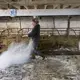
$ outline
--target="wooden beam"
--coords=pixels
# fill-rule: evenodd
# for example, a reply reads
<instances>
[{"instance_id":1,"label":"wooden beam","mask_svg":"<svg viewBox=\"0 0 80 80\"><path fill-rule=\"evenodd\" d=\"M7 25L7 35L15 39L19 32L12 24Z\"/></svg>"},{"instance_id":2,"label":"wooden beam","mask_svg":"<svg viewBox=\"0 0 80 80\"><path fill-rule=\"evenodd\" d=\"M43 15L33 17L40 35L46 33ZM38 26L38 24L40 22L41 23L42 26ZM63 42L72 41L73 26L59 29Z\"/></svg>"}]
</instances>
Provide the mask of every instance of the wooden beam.
<instances>
[{"instance_id":1,"label":"wooden beam","mask_svg":"<svg viewBox=\"0 0 80 80\"><path fill-rule=\"evenodd\" d=\"M17 2L10 2L9 0L9 2L5 0L3 0L4 2L5 3L11 6L16 9L20 9L20 7Z\"/></svg>"},{"instance_id":2,"label":"wooden beam","mask_svg":"<svg viewBox=\"0 0 80 80\"><path fill-rule=\"evenodd\" d=\"M68 5L63 5L63 9L70 8L73 6L70 4L66 4Z\"/></svg>"},{"instance_id":3,"label":"wooden beam","mask_svg":"<svg viewBox=\"0 0 80 80\"><path fill-rule=\"evenodd\" d=\"M54 9L57 9L58 5L57 3L55 6L54 4Z\"/></svg>"},{"instance_id":4,"label":"wooden beam","mask_svg":"<svg viewBox=\"0 0 80 80\"><path fill-rule=\"evenodd\" d=\"M44 9L47 9L47 5L44 5Z\"/></svg>"},{"instance_id":5,"label":"wooden beam","mask_svg":"<svg viewBox=\"0 0 80 80\"><path fill-rule=\"evenodd\" d=\"M37 5L34 5L34 9L37 9Z\"/></svg>"},{"instance_id":6,"label":"wooden beam","mask_svg":"<svg viewBox=\"0 0 80 80\"><path fill-rule=\"evenodd\" d=\"M67 29L66 33L67 37L69 37L69 33L70 27L70 22L71 16L68 16L68 18Z\"/></svg>"},{"instance_id":7,"label":"wooden beam","mask_svg":"<svg viewBox=\"0 0 80 80\"><path fill-rule=\"evenodd\" d=\"M79 15L80 17L80 9L35 9L37 10L33 9L27 9L29 10L25 9L26 10L22 9L24 10L17 10L17 15L15 16L37 16L35 15L40 16L62 16L75 15ZM0 10L0 16L10 16L10 9L6 10Z\"/></svg>"},{"instance_id":8,"label":"wooden beam","mask_svg":"<svg viewBox=\"0 0 80 80\"><path fill-rule=\"evenodd\" d=\"M74 4L74 6L73 4L71 8L79 8L80 6L80 4Z\"/></svg>"},{"instance_id":9,"label":"wooden beam","mask_svg":"<svg viewBox=\"0 0 80 80\"><path fill-rule=\"evenodd\" d=\"M62 50L58 51L53 51L49 53L53 53L50 55L80 55L80 51L71 51L63 50L65 51ZM44 50L44 52L45 52L45 51Z\"/></svg>"},{"instance_id":10,"label":"wooden beam","mask_svg":"<svg viewBox=\"0 0 80 80\"><path fill-rule=\"evenodd\" d=\"M28 6L23 6L27 9L28 9Z\"/></svg>"}]
</instances>

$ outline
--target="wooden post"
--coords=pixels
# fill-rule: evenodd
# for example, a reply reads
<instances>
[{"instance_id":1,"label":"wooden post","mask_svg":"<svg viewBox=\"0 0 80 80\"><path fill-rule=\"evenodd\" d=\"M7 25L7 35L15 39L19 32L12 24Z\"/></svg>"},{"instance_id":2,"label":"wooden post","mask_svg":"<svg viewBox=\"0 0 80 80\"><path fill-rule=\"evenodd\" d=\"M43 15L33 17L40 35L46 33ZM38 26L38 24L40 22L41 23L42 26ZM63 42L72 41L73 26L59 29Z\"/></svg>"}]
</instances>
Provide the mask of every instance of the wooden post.
<instances>
[{"instance_id":1,"label":"wooden post","mask_svg":"<svg viewBox=\"0 0 80 80\"><path fill-rule=\"evenodd\" d=\"M54 33L55 29L54 31L55 25L55 17L53 17L53 26L52 35L54 35Z\"/></svg>"},{"instance_id":2,"label":"wooden post","mask_svg":"<svg viewBox=\"0 0 80 80\"><path fill-rule=\"evenodd\" d=\"M78 43L78 49L80 52L80 40Z\"/></svg>"},{"instance_id":3,"label":"wooden post","mask_svg":"<svg viewBox=\"0 0 80 80\"><path fill-rule=\"evenodd\" d=\"M70 25L70 21L71 17L69 16L68 16L68 22L67 27L66 36L69 37L69 33Z\"/></svg>"},{"instance_id":4,"label":"wooden post","mask_svg":"<svg viewBox=\"0 0 80 80\"><path fill-rule=\"evenodd\" d=\"M8 48L8 42L9 32L8 28L9 28L7 24L8 22L6 19L6 23L7 29L6 29L8 34L6 38L7 44L6 44ZM8 19L9 19L9 18L8 17Z\"/></svg>"},{"instance_id":5,"label":"wooden post","mask_svg":"<svg viewBox=\"0 0 80 80\"><path fill-rule=\"evenodd\" d=\"M21 35L18 33L16 37L18 43L20 41ZM21 17L19 17L20 25L20 30L21 28Z\"/></svg>"},{"instance_id":6,"label":"wooden post","mask_svg":"<svg viewBox=\"0 0 80 80\"><path fill-rule=\"evenodd\" d=\"M20 23L20 30L21 28L21 17L19 17Z\"/></svg>"}]
</instances>

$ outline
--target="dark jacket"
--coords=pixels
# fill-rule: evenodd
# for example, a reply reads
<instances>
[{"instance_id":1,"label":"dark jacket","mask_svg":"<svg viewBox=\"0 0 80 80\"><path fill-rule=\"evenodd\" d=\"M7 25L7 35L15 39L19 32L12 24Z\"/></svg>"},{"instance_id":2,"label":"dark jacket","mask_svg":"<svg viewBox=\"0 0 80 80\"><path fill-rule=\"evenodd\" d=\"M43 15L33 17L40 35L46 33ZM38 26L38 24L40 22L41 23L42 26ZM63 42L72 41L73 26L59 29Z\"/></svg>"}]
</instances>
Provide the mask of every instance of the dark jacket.
<instances>
[{"instance_id":1,"label":"dark jacket","mask_svg":"<svg viewBox=\"0 0 80 80\"><path fill-rule=\"evenodd\" d=\"M37 24L28 35L29 38L30 36L33 40L35 38L36 39L40 38L40 26L41 25Z\"/></svg>"},{"instance_id":2,"label":"dark jacket","mask_svg":"<svg viewBox=\"0 0 80 80\"><path fill-rule=\"evenodd\" d=\"M33 41L33 43L34 45L33 44L34 48L38 47L38 45L40 38L40 26L41 25L37 24L28 35L28 37L31 37Z\"/></svg>"}]
</instances>

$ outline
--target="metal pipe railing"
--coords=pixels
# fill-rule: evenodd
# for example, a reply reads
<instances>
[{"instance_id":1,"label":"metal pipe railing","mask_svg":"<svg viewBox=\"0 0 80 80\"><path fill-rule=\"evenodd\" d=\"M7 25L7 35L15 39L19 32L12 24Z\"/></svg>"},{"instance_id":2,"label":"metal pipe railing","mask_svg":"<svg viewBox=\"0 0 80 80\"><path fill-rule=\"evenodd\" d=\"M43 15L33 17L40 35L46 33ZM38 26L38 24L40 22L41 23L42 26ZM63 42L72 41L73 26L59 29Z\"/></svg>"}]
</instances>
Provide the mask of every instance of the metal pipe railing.
<instances>
[{"instance_id":1,"label":"metal pipe railing","mask_svg":"<svg viewBox=\"0 0 80 80\"><path fill-rule=\"evenodd\" d=\"M77 35L74 29L70 28L70 31L71 29L74 33L77 38Z\"/></svg>"},{"instance_id":2,"label":"metal pipe railing","mask_svg":"<svg viewBox=\"0 0 80 80\"><path fill-rule=\"evenodd\" d=\"M2 35L6 35L7 34L9 36L11 33L14 33L14 34L20 34L21 33L21 35L25 35L26 34L27 35L27 33L24 33L24 30L26 30L28 32L31 28L21 28L21 29L20 28L7 28L0 31L0 34L2 36ZM54 32L57 31L58 35L60 36L61 34L60 33L61 30L62 32L66 32L66 28L41 28L41 33L43 33L44 34L44 32L46 32L46 34L48 35L48 32L50 32L51 34L54 35ZM69 30L73 31L76 37L78 32L79 33L80 32L80 29L77 30L77 29L74 28L71 28ZM14 30L15 32L12 31ZM7 32L6 31L7 31ZM6 32L6 33L5 32Z\"/></svg>"}]
</instances>

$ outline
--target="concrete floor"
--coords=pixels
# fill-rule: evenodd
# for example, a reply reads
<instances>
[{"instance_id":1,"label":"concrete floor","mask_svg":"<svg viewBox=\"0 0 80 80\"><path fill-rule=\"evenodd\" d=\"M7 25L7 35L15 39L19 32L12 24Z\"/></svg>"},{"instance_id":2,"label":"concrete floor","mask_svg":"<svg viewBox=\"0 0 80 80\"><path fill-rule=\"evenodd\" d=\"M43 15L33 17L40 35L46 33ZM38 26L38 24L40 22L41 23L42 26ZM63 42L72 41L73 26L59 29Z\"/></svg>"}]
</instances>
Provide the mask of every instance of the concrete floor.
<instances>
[{"instance_id":1,"label":"concrete floor","mask_svg":"<svg viewBox=\"0 0 80 80\"><path fill-rule=\"evenodd\" d=\"M28 63L27 63L20 65L14 65L6 69L7 70L0 71L0 80L80 80L80 56L47 56L45 60L42 60L41 57L37 57L37 59L33 60L32 60Z\"/></svg>"}]
</instances>

